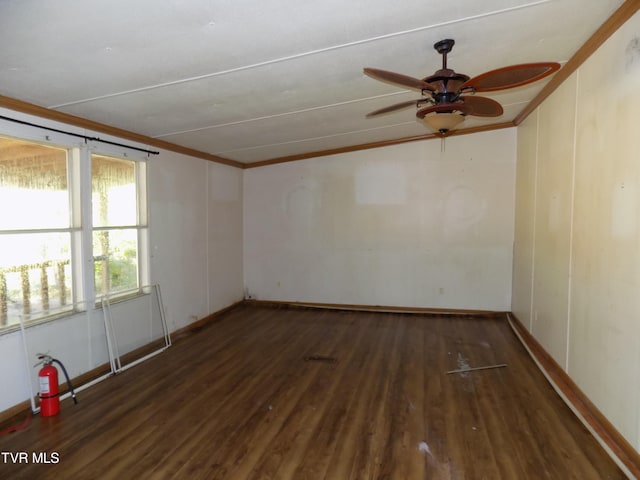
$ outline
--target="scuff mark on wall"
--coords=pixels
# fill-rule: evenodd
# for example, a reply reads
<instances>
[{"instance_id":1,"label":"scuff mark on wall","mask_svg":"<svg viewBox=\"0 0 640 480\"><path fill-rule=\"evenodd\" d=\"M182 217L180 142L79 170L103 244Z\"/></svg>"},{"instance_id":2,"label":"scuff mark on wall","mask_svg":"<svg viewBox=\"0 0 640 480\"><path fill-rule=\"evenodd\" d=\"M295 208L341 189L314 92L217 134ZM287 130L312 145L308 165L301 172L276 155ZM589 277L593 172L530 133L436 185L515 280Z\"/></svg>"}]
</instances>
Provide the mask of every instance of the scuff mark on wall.
<instances>
[{"instance_id":1,"label":"scuff mark on wall","mask_svg":"<svg viewBox=\"0 0 640 480\"><path fill-rule=\"evenodd\" d=\"M625 71L630 72L634 68L640 65L640 37L635 37L630 40L625 49L625 56L626 60L625 65Z\"/></svg>"}]
</instances>

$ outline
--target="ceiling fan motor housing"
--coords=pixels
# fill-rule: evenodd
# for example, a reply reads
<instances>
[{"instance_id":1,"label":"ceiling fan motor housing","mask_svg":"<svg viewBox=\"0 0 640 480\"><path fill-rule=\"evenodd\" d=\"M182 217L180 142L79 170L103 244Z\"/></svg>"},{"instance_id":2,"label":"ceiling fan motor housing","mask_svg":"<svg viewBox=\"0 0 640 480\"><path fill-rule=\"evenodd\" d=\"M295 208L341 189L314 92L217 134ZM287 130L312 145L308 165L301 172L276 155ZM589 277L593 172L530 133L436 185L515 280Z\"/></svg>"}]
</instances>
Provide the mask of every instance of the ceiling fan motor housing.
<instances>
[{"instance_id":1,"label":"ceiling fan motor housing","mask_svg":"<svg viewBox=\"0 0 640 480\"><path fill-rule=\"evenodd\" d=\"M431 94L436 104L449 103L457 101L461 93L460 88L470 77L466 75L457 73L454 70L448 69L437 70L433 75L424 78L424 81L428 83L434 87L434 90Z\"/></svg>"}]
</instances>

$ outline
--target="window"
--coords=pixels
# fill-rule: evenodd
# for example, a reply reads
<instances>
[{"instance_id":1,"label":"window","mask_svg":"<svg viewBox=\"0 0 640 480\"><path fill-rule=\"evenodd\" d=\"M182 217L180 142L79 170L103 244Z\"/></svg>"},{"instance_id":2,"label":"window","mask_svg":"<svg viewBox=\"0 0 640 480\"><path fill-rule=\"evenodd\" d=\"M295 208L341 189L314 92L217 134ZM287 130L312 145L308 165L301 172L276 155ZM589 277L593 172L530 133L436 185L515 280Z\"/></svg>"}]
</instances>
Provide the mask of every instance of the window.
<instances>
[{"instance_id":1,"label":"window","mask_svg":"<svg viewBox=\"0 0 640 480\"><path fill-rule=\"evenodd\" d=\"M67 150L11 139L0 138L0 327L18 323L18 315L28 315L33 311L45 311L62 310L73 302L73 286L71 270L72 234L68 172Z\"/></svg>"},{"instance_id":2,"label":"window","mask_svg":"<svg viewBox=\"0 0 640 480\"><path fill-rule=\"evenodd\" d=\"M141 284L139 261L139 245L141 236L146 234L146 223L138 204L139 190L144 178L142 170L143 163L97 155L92 155L92 192L93 250L95 289L97 296L118 293L129 293L137 290Z\"/></svg>"},{"instance_id":3,"label":"window","mask_svg":"<svg viewBox=\"0 0 640 480\"><path fill-rule=\"evenodd\" d=\"M64 148L0 136L0 332L16 328L21 316L29 321L46 319L69 311L82 302L92 302L104 295L127 295L138 293L146 281L146 239L145 162L90 153L87 146Z\"/></svg>"}]
</instances>

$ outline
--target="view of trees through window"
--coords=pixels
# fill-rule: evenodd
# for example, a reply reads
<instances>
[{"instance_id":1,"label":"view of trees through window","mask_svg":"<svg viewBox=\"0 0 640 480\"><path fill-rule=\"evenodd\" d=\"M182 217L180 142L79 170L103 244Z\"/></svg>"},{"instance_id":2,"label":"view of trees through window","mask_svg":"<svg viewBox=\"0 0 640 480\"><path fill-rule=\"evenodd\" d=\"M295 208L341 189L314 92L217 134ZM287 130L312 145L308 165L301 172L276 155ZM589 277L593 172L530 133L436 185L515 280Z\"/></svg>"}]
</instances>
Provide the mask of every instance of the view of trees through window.
<instances>
[{"instance_id":1,"label":"view of trees through window","mask_svg":"<svg viewBox=\"0 0 640 480\"><path fill-rule=\"evenodd\" d=\"M75 303L89 299L76 298L77 283L82 281L82 265L74 265L74 259L80 258L82 225L72 223L81 216L71 210L71 206L81 204L72 197L80 192L69 187L79 181L80 173L73 170L74 163L68 161L69 150L0 136L0 329L19 323L20 316L28 320L50 316L72 309ZM96 296L131 291L139 288L138 250L139 224L136 162L92 154L90 158L92 167L91 172L93 252L84 252L93 256L94 270L92 274Z\"/></svg>"},{"instance_id":2,"label":"view of trees through window","mask_svg":"<svg viewBox=\"0 0 640 480\"><path fill-rule=\"evenodd\" d=\"M92 155L92 199L94 232L93 237L93 247L95 267L95 286L98 295L135 289L138 287L138 261L137 200L135 170L135 162L96 155Z\"/></svg>"}]
</instances>

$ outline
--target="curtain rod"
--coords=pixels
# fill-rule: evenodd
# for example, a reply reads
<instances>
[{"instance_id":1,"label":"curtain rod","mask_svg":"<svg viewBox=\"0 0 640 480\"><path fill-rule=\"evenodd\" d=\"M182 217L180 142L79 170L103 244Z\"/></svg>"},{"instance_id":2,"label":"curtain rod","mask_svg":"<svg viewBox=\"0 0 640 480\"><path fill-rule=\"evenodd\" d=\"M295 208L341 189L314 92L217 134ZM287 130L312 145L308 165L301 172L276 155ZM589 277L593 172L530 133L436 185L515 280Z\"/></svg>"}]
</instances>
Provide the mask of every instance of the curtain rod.
<instances>
[{"instance_id":1,"label":"curtain rod","mask_svg":"<svg viewBox=\"0 0 640 480\"><path fill-rule=\"evenodd\" d=\"M84 139L86 141L93 141L134 150L143 152L149 154L158 155L160 151L154 151L137 147L127 145L102 139L98 137L92 137L49 127L0 115L0 119L9 121L20 124L38 128L54 132L72 136Z\"/></svg>"}]
</instances>

